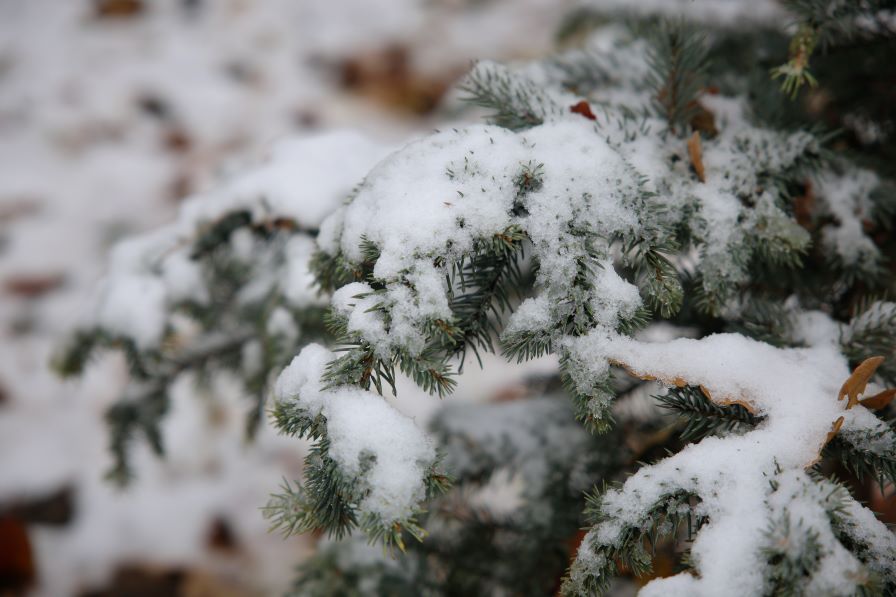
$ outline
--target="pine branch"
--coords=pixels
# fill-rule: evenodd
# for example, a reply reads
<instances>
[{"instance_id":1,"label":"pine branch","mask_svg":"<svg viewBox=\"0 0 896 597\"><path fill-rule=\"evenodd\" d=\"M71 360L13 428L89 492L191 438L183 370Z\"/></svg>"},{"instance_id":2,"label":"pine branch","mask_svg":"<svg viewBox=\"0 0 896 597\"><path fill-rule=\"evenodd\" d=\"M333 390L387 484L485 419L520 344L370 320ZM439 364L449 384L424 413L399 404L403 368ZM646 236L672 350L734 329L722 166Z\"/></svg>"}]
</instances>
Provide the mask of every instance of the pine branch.
<instances>
[{"instance_id":1,"label":"pine branch","mask_svg":"<svg viewBox=\"0 0 896 597\"><path fill-rule=\"evenodd\" d=\"M672 133L678 135L687 134L691 121L698 111L698 99L705 85L705 75L708 64L707 46L704 38L691 28L682 23L672 23L667 21L655 29L649 40L650 44L647 59L650 70L649 83L655 91L654 100L654 107L659 116L665 118Z\"/></svg>"},{"instance_id":2,"label":"pine branch","mask_svg":"<svg viewBox=\"0 0 896 597\"><path fill-rule=\"evenodd\" d=\"M586 535L580 546L578 555L563 583L561 593L566 596L585 595L600 595L607 591L613 577L623 570L631 571L636 577L645 576L652 568L652 558L644 544L649 544L651 552L662 538L676 536L681 524L687 524L690 536L707 521L695 511L695 501L698 497L683 491L675 491L659 498L651 509L643 514L637 524L625 524L613 543L602 543L591 533ZM606 486L602 492L589 495L585 514L590 524L596 526L613 517L605 510L602 497L606 492Z\"/></svg>"},{"instance_id":3,"label":"pine branch","mask_svg":"<svg viewBox=\"0 0 896 597\"><path fill-rule=\"evenodd\" d=\"M696 441L711 434L737 432L755 427L763 419L754 415L739 404L721 405L711 401L698 387L687 386L680 388L670 388L666 394L654 396L661 407L677 414L687 422L680 434L684 441Z\"/></svg>"},{"instance_id":4,"label":"pine branch","mask_svg":"<svg viewBox=\"0 0 896 597\"><path fill-rule=\"evenodd\" d=\"M496 125L513 130L520 130L539 125L551 116L563 113L553 100L537 85L523 76L515 74L505 67L489 62L478 62L459 85L459 89L467 94L464 99L471 104L491 110L489 120Z\"/></svg>"},{"instance_id":5,"label":"pine branch","mask_svg":"<svg viewBox=\"0 0 896 597\"><path fill-rule=\"evenodd\" d=\"M452 325L457 331L452 334L453 353L458 355L462 366L468 348L472 349L481 366L480 349L494 353L492 341L500 332L498 325L503 314L511 310L511 292L519 288L521 276L519 262L523 255L523 243L525 236L518 227L512 227L486 241L478 243L472 254L451 266L450 287L460 289L451 298L450 307L455 319ZM533 178L521 183L527 186L535 184Z\"/></svg>"}]
</instances>

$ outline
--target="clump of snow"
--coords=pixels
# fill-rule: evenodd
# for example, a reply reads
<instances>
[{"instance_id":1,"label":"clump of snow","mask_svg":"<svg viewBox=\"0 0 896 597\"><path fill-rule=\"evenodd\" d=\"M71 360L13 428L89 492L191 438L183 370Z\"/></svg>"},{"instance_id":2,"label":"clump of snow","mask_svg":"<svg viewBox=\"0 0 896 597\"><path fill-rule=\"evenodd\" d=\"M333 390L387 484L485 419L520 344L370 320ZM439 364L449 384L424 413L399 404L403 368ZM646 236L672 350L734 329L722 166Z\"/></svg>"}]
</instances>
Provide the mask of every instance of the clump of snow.
<instances>
[{"instance_id":1,"label":"clump of snow","mask_svg":"<svg viewBox=\"0 0 896 597\"><path fill-rule=\"evenodd\" d=\"M299 228L307 230L318 228L322 220L339 205L376 162L390 151L390 147L377 143L353 131L335 131L293 139L283 140L273 146L269 154L260 164L223 185L187 202L178 221L181 230L191 233L197 224L214 221L227 212L246 210L250 212L254 221L259 222L276 218L285 218L294 221Z\"/></svg>"},{"instance_id":2,"label":"clump of snow","mask_svg":"<svg viewBox=\"0 0 896 597\"><path fill-rule=\"evenodd\" d=\"M325 299L315 290L315 281L314 276L310 269L310 260L314 250L314 241L308 237L297 235L290 239L285 250L286 268L285 279L282 283L282 292L289 305L299 310L314 305L321 305L326 303Z\"/></svg>"},{"instance_id":3,"label":"clump of snow","mask_svg":"<svg viewBox=\"0 0 896 597\"><path fill-rule=\"evenodd\" d=\"M534 246L539 266L539 286L559 297L570 288L580 260L592 247L575 233L574 227L589 228L606 237L635 230L638 224L634 207L639 187L634 170L579 116L534 128L519 134L495 126L474 126L458 130L445 131L413 143L383 161L367 177L352 201L323 224L320 244L323 251L340 252L352 262L362 261L362 242L373 242L380 252L372 274L387 285L385 304L394 320L388 330L390 342L420 349L421 327L426 321L450 316L444 266L437 268L431 263L437 256L456 261L473 251L480 239L490 239L516 225L525 230ZM616 275L609 261L595 276L594 284L600 288L593 304L604 325L614 326L641 305L636 287ZM527 163L538 163L543 177L542 185L521 197L515 181ZM384 346L379 328L364 339L376 346ZM512 328L520 330L528 307L513 319ZM524 205L525 215L512 215L515 200ZM538 319L546 324L558 317L556 311L548 321L542 311ZM358 304L354 310L368 310L368 303Z\"/></svg>"},{"instance_id":4,"label":"clump of snow","mask_svg":"<svg viewBox=\"0 0 896 597\"><path fill-rule=\"evenodd\" d=\"M594 122L568 110L575 101L562 86L564 76L582 57L574 53L544 67L533 66L520 73L485 62L476 65L472 78L506 81L545 123L517 133L497 126L473 126L443 131L412 143L382 161L366 178L350 202L323 222L318 244L324 252L360 265L368 243L379 249L372 276L386 287L382 305L392 319L385 333L366 338L382 355L398 345L415 352L424 345L424 327L434 319L445 318L452 289L437 279L480 246L511 228L524 231L537 267L537 296L526 301L508 321L506 334L538 334L573 352L578 339L558 337L558 331L579 303L587 302L595 333L610 333L635 315L643 302L637 280L620 276L614 242L638 239L659 244L677 227L687 229L699 248L692 265L706 291L722 303L735 301L733 290L749 276L748 265L756 252L767 246L784 251L801 251L809 245L809 234L792 220L768 178L798 170L802 159L818 150L817 139L803 132L781 133L752 125L743 98L715 96L701 99L717 120L718 134L703 141L702 158L706 173L703 182L690 172L686 142L670 133L664 120L648 116L633 118L631 113L649 113L655 93L642 76L613 80L611 88L621 90L622 96L602 98ZM595 59L597 66L636 54L643 63L646 47L612 28L595 33L595 45L607 51ZM522 172L537 167L538 184L522 189L516 184ZM597 376L582 373L582 388L592 385ZM529 91L526 82L539 81L538 92ZM582 267L588 268L584 283L576 281ZM419 272L426 272L425 296ZM595 94L609 87L596 83ZM582 286L594 288L586 298ZM541 109L549 102L555 109Z\"/></svg>"},{"instance_id":5,"label":"clump of snow","mask_svg":"<svg viewBox=\"0 0 896 597\"><path fill-rule=\"evenodd\" d=\"M290 311L283 307L276 307L267 318L266 327L266 333L270 336L275 337L279 337L286 340L291 344L295 342L299 337L300 331Z\"/></svg>"},{"instance_id":6,"label":"clump of snow","mask_svg":"<svg viewBox=\"0 0 896 597\"><path fill-rule=\"evenodd\" d=\"M649 510L666 496L682 491L699 496L698 514L709 518L694 540L691 553L698 575L683 574L650 582L642 591L641 595L716 595L729 592L740 595L763 595L764 575L755 573L766 566L760 555L765 539L764 531L782 512L818 536L822 549L821 566L810 585L820 592L842 592L861 569L861 563L838 542L821 502L820 491L804 471L816 460L836 421L842 416L848 421L847 441L861 425L866 429L883 424L861 406L845 412L845 403L837 400L839 387L851 372L836 345L824 338L818 345L797 349L781 349L734 334L717 334L697 340L683 339L648 344L622 336L611 340L596 360L611 359L624 364L637 375L654 377L674 386L680 379L691 385L700 385L714 401L724 404L736 402L765 417L763 423L743 435L709 437L656 464L643 467L619 489L606 492L600 508L607 519L590 532L585 541L591 547L616 544L626 527L640 527ZM894 566L896 539L878 521L865 517L879 551L891 550L887 566Z\"/></svg>"},{"instance_id":7,"label":"clump of snow","mask_svg":"<svg viewBox=\"0 0 896 597\"><path fill-rule=\"evenodd\" d=\"M379 395L351 386L323 389L320 381L327 365L336 355L319 345L312 344L305 347L280 375L275 385L274 396L277 401L295 400L312 416L323 415L326 419L327 435L330 441L328 454L335 460L346 475L357 477L363 475L368 490L359 504L360 511L379 515L386 525L410 517L425 494L424 476L435 460L435 450L431 442L412 420L396 411Z\"/></svg>"},{"instance_id":8,"label":"clump of snow","mask_svg":"<svg viewBox=\"0 0 896 597\"><path fill-rule=\"evenodd\" d=\"M381 299L368 284L356 282L344 286L334 292L332 299L332 306L335 313L347 318L347 331L354 333L358 333L374 346L382 346L387 338L387 332L383 315L377 308L381 303Z\"/></svg>"},{"instance_id":9,"label":"clump of snow","mask_svg":"<svg viewBox=\"0 0 896 597\"><path fill-rule=\"evenodd\" d=\"M147 275L132 274L119 276L103 293L98 309L97 324L115 334L132 339L140 349L156 347L163 337L167 320L166 305L166 288L164 282L155 277Z\"/></svg>"},{"instance_id":10,"label":"clump of snow","mask_svg":"<svg viewBox=\"0 0 896 597\"><path fill-rule=\"evenodd\" d=\"M879 185L879 178L873 173L866 170L856 170L843 175L826 174L815 177L816 196L826 209L827 213L835 219L834 224L824 227L822 240L826 249L838 257L844 267L851 268L870 269L882 259L878 249L865 232L864 226L866 222L872 219L872 202L869 194Z\"/></svg>"},{"instance_id":11,"label":"clump of snow","mask_svg":"<svg viewBox=\"0 0 896 597\"><path fill-rule=\"evenodd\" d=\"M336 132L280 142L260 165L208 192L188 200L176 221L151 233L122 242L115 249L96 309L95 324L116 334L131 338L142 348L156 347L163 337L172 306L183 300L206 302L208 295L199 261L189 258L189 246L212 224L229 214L247 211L255 223L263 224L280 219L290 220L297 229L283 250L284 265L278 267L273 259L269 267L256 266L257 275L242 289L241 300L246 303L261 300L276 284L288 303L298 308L321 303L312 286L313 277L308 268L314 242L304 234L317 229L324 215L336 209L373 164L385 153L386 148L355 133ZM239 230L230 238L234 252L250 263L261 260L267 255L245 230Z\"/></svg>"}]
</instances>

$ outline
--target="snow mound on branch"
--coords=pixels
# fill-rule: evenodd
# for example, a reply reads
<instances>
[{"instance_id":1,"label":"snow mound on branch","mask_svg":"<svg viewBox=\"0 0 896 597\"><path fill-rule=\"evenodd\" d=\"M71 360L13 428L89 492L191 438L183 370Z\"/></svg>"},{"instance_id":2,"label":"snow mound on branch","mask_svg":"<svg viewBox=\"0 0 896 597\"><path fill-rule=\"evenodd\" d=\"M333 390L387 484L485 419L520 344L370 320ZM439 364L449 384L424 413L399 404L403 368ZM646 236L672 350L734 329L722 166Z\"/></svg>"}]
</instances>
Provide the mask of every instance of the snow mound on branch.
<instances>
[{"instance_id":1,"label":"snow mound on branch","mask_svg":"<svg viewBox=\"0 0 896 597\"><path fill-rule=\"evenodd\" d=\"M341 204L364 175L390 149L353 132L338 131L304 138L285 140L274 146L270 154L256 167L208 192L189 199L184 205L176 221L151 233L124 241L114 248L108 274L101 289L93 323L111 333L132 339L142 349L157 347L165 333L172 303L187 299L203 302L208 295L198 264L190 256L193 242L214 223L231 214L247 211L252 223L260 225L278 220L289 220L298 231L315 231L325 217ZM286 249L282 275L270 278L279 281L284 295L291 305L300 308L319 302L311 283L313 279L308 266L313 250L312 239L296 235Z\"/></svg>"},{"instance_id":2,"label":"snow mound on branch","mask_svg":"<svg viewBox=\"0 0 896 597\"><path fill-rule=\"evenodd\" d=\"M329 439L329 455L338 463L344 474L365 479L369 490L360 504L360 511L378 514L386 525L407 518L425 495L424 479L426 471L434 462L436 453L432 443L410 418L403 415L386 403L382 396L354 387L346 386L330 389L322 388L320 380L328 363L336 357L332 352L316 344L309 344L280 375L275 385L274 394L276 400L296 400L313 417L321 413L326 419L327 435Z\"/></svg>"},{"instance_id":3,"label":"snow mound on branch","mask_svg":"<svg viewBox=\"0 0 896 597\"><path fill-rule=\"evenodd\" d=\"M822 553L811 586L822 592L850 592L863 567L861 562L842 546L825 507L828 497L819 493L826 485L814 482L804 470L817 459L835 422L845 414L855 427L879 420L860 406L845 412L846 402L837 400L838 390L851 371L836 346L828 343L801 349L781 349L734 334L718 334L697 340L681 339L659 343L644 343L623 336L610 340L594 358L600 366L608 359L625 364L635 375L654 377L669 383L684 382L702 387L718 403L741 403L765 419L753 430L739 436L709 437L654 465L643 467L620 488L604 494L601 509L607 519L586 536L583 562L595 544L612 545L620 541L626 527L639 527L652 506L681 490L700 498L696 514L709 518L692 544L691 558L699 575L683 574L649 583L640 595L763 595L765 575L756 573L767 565L762 553L770 523L786 516L793 524L816 537ZM873 516L862 516L865 539L890 562L890 570L896 570L896 538Z\"/></svg>"}]
</instances>

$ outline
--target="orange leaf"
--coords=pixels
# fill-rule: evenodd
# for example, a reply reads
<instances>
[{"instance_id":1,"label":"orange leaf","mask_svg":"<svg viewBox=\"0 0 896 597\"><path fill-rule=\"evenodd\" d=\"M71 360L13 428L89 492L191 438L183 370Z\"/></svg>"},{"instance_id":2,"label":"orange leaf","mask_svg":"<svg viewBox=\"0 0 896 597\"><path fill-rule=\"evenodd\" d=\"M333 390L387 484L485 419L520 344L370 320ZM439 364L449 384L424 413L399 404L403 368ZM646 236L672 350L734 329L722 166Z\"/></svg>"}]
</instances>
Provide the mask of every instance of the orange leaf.
<instances>
[{"instance_id":1,"label":"orange leaf","mask_svg":"<svg viewBox=\"0 0 896 597\"><path fill-rule=\"evenodd\" d=\"M857 366L851 375L843 384L838 395L838 401L848 396L848 403L846 408L849 409L859 403L859 397L864 391L868 382L876 370L885 359L881 356L875 356L867 359Z\"/></svg>"},{"instance_id":2,"label":"orange leaf","mask_svg":"<svg viewBox=\"0 0 896 597\"><path fill-rule=\"evenodd\" d=\"M687 143L688 152L691 162L700 182L705 182L705 170L702 158L702 148L701 139L699 131L695 131L688 140Z\"/></svg>"},{"instance_id":3,"label":"orange leaf","mask_svg":"<svg viewBox=\"0 0 896 597\"><path fill-rule=\"evenodd\" d=\"M896 388L890 388L870 397L862 399L859 401L861 405L869 409L878 410L885 408L896 396Z\"/></svg>"},{"instance_id":4,"label":"orange leaf","mask_svg":"<svg viewBox=\"0 0 896 597\"><path fill-rule=\"evenodd\" d=\"M590 120L596 120L596 117L593 113L587 101L582 100L570 107L570 111L581 115Z\"/></svg>"},{"instance_id":5,"label":"orange leaf","mask_svg":"<svg viewBox=\"0 0 896 597\"><path fill-rule=\"evenodd\" d=\"M841 428L844 422L844 417L840 416L832 425L831 431L829 431L826 437L825 445L829 442L834 438Z\"/></svg>"}]
</instances>

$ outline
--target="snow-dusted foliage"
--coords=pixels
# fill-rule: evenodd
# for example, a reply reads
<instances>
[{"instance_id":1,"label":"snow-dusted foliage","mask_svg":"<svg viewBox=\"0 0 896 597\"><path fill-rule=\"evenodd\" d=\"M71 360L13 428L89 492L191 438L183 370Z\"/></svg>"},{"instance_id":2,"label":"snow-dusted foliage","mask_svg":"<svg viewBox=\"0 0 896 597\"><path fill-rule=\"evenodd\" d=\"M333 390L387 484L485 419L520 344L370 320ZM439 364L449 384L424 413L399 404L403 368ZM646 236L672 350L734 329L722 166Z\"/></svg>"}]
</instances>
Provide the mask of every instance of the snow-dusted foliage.
<instances>
[{"instance_id":1,"label":"snow-dusted foliage","mask_svg":"<svg viewBox=\"0 0 896 597\"><path fill-rule=\"evenodd\" d=\"M887 408L894 394L881 384L891 381L893 304L874 300L862 284L892 285L875 231L885 225L878 197L888 189L883 178L832 154L825 137L799 126L777 126L757 93L746 94L748 74L708 64L724 40L705 40L688 27L656 23L648 31L611 25L596 30L583 49L515 68L481 61L461 84L473 103L491 110L491 124L446 127L389 153L353 138L321 139L275 153L271 163L185 211L181 224L119 249L99 307L94 341L123 343L143 378L159 377L152 367L185 367L183 358L165 357L165 338L177 300L197 300L200 318L213 292L201 268L247 263L225 308L202 327L205 342L231 328L246 371L262 370L262 382L309 338L299 330L316 299L306 292L311 276L330 301L325 323L335 350L307 345L281 374L274 388L273 416L281 431L315 441L302 482L287 485L266 507L267 515L286 532L323 529L339 537L359 526L370 538L405 549L404 532L422 541L428 522L441 549L408 565L426 567L457 547L439 510L424 522L425 503L450 504L449 474L472 483L478 449L487 461L480 476L496 479L501 446L510 446L506 487L519 481L527 524L554 520L551 508L570 507L600 466L577 466L576 448L592 445L584 431L536 434L546 458L513 462L533 449L515 431L543 418L561 432L572 419L535 400L500 410L507 419L493 436L458 414L437 419L434 429L449 457L441 461L434 441L386 402L402 374L430 393L449 395L466 356L499 349L511 361L554 355L576 419L590 432L608 432L621 373L666 387L661 404L690 418L683 434L694 441L590 498L588 530L561 589L568 594L600 593L622 569L645 574L652 563L645 542L675 536L685 520L693 540L682 572L646 583L642 595L843 594L896 588L896 537L844 489L815 466L833 455L857 475L896 479L896 433L876 411ZM662 318L698 330L660 341L636 332ZM244 305L262 313L246 336L226 320ZM539 479L558 469L564 491L554 496ZM403 583L416 576L383 568L377 581ZM329 566L357 548L327 548ZM267 348L267 337L289 338L288 348ZM312 574L307 586L322 592L327 583ZM147 316L137 321L126 316L135 305ZM210 269L209 282L228 274Z\"/></svg>"},{"instance_id":2,"label":"snow-dusted foliage","mask_svg":"<svg viewBox=\"0 0 896 597\"><path fill-rule=\"evenodd\" d=\"M236 370L243 377L246 390L257 399L247 427L253 433L263 413L270 378L283 368L299 348L322 333L321 318L326 302L316 293L310 268L315 234L323 218L340 204L357 180L389 150L354 133L338 132L279 143L257 166L210 191L187 200L175 222L144 235L119 243L112 252L108 272L99 289L95 309L55 364L65 374L81 371L94 349L120 347L126 352L133 380L124 398L109 412L116 463L110 474L122 481L128 477L127 448L135 432L143 432L157 451L163 451L158 425L169 406L169 390L181 373L188 371Z\"/></svg>"}]
</instances>

